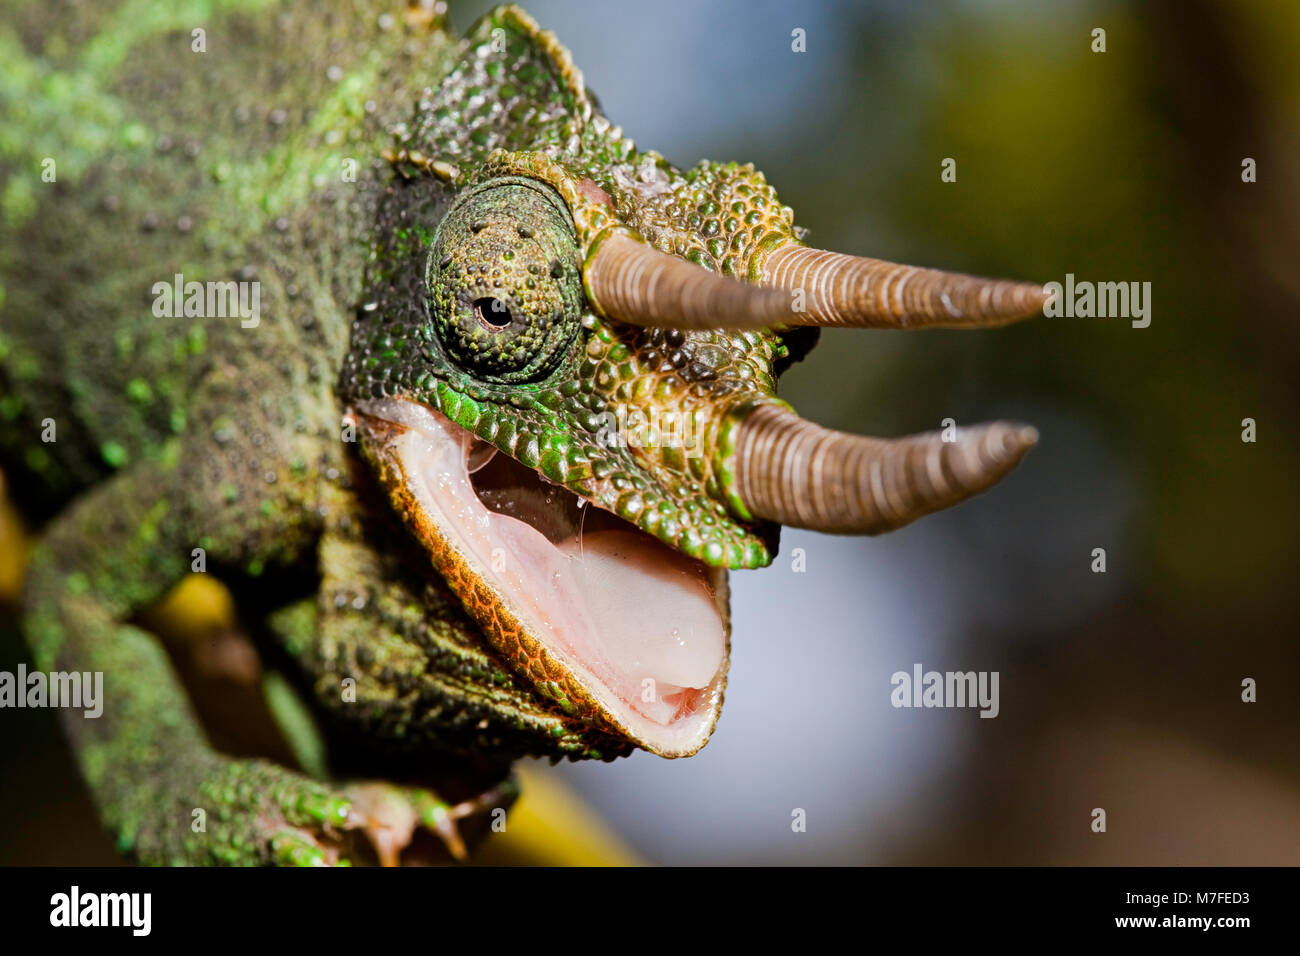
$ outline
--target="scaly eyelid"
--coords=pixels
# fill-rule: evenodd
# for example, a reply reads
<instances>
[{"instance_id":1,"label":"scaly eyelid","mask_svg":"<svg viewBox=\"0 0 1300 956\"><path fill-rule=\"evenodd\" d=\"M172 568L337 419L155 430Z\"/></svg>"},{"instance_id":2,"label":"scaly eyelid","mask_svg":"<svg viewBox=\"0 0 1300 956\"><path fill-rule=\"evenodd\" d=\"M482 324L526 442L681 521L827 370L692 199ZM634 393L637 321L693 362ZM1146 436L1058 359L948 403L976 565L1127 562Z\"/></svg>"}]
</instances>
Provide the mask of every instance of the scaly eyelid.
<instances>
[{"instance_id":1,"label":"scaly eyelid","mask_svg":"<svg viewBox=\"0 0 1300 956\"><path fill-rule=\"evenodd\" d=\"M574 225L560 197L546 185L528 177L506 176L486 180L460 195L437 226L428 254L425 281L432 327L444 350L461 369L483 381L510 384L534 383L553 371L577 336L585 306Z\"/></svg>"}]
</instances>

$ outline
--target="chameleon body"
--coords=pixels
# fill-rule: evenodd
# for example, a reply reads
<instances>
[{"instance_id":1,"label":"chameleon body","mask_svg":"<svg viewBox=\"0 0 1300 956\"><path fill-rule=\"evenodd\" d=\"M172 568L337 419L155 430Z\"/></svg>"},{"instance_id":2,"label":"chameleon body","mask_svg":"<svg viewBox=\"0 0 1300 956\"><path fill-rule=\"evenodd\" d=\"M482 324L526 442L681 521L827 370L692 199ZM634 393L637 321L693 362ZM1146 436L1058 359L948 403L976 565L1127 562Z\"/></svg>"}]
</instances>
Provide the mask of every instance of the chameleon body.
<instances>
[{"instance_id":1,"label":"chameleon body","mask_svg":"<svg viewBox=\"0 0 1300 956\"><path fill-rule=\"evenodd\" d=\"M66 14L58 4L8 1L0 28L0 203L5 233L0 249L0 452L11 491L43 528L30 560L24 605L26 635L38 669L104 672L104 716L64 715L83 775L120 850L146 863L338 862L347 833L370 833L383 862L394 862L414 825L428 826L461 853L456 819L509 803L509 781L453 806L419 785L356 782L220 754L208 743L162 646L137 620L200 562L243 598L243 619L328 733L407 767L464 759L491 783L521 754L611 759L639 746L670 756L689 755L707 740L722 702L728 640L725 571L770 563L779 527L743 480L748 417L789 413L775 393L777 375L813 343L815 328L680 328L619 321L600 302L621 302L600 275L627 240L726 281L719 294L763 282L765 255L798 242L792 214L753 166L707 162L685 171L636 146L604 118L565 48L514 6L497 9L456 40L432 6L340 0L107 1ZM677 650L644 628L618 646L601 644L621 614L596 606L630 579L648 604L625 613L701 622ZM256 284L257 315L190 303L189 283ZM694 444L654 439L683 426ZM624 425L650 440L617 440Z\"/></svg>"}]
</instances>

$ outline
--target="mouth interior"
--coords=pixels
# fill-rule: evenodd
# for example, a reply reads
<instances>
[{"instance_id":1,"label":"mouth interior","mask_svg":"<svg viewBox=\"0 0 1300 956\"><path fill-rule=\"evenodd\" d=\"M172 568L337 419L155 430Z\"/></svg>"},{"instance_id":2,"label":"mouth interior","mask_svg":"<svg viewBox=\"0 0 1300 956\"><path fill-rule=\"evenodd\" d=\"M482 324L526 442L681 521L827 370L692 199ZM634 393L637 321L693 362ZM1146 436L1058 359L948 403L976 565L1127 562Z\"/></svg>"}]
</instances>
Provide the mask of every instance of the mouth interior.
<instances>
[{"instance_id":1,"label":"mouth interior","mask_svg":"<svg viewBox=\"0 0 1300 956\"><path fill-rule=\"evenodd\" d=\"M427 407L398 400L365 411L407 427L390 441L414 496L439 533L533 636L561 661L619 724L670 751L698 733L720 692L727 651L719 573L541 476Z\"/></svg>"}]
</instances>

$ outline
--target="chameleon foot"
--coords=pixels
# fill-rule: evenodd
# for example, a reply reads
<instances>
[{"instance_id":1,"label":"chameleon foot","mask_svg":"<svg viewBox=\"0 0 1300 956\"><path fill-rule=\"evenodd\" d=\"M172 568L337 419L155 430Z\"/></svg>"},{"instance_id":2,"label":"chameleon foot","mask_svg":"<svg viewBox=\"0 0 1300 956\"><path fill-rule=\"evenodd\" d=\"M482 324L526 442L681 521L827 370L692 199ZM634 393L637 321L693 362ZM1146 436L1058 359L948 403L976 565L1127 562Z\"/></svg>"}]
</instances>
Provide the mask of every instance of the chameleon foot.
<instances>
[{"instance_id":1,"label":"chameleon foot","mask_svg":"<svg viewBox=\"0 0 1300 956\"><path fill-rule=\"evenodd\" d=\"M401 862L401 853L410 845L418 827L423 827L435 835L455 860L462 862L469 857L458 823L475 815L509 807L518 795L518 785L512 777L479 795L453 805L443 800L430 790L377 782L357 784L347 789L354 811L361 819L360 829L365 833L383 866L398 866Z\"/></svg>"},{"instance_id":2,"label":"chameleon foot","mask_svg":"<svg viewBox=\"0 0 1300 956\"><path fill-rule=\"evenodd\" d=\"M125 802L135 812L118 822L119 847L147 864L198 865L351 866L353 858L370 859L360 838L370 842L382 866L398 865L420 827L434 834L457 861L467 858L466 843L458 825L470 817L510 807L519 791L512 777L470 800L450 805L430 790L377 781L340 785L315 780L280 766L257 760L244 761L206 755L191 762L179 761L165 786L133 788Z\"/></svg>"}]
</instances>

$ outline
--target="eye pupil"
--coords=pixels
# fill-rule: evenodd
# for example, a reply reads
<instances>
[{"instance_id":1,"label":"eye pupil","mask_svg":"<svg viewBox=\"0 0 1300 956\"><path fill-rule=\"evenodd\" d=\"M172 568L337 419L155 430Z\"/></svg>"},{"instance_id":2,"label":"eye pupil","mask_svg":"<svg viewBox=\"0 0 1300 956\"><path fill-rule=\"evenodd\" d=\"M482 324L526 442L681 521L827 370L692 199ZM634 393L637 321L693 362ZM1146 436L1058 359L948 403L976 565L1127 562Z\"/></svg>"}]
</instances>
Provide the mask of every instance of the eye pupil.
<instances>
[{"instance_id":1,"label":"eye pupil","mask_svg":"<svg viewBox=\"0 0 1300 956\"><path fill-rule=\"evenodd\" d=\"M507 304L499 299L491 297L477 299L474 304L476 314L479 320L491 327L497 329L503 328L509 325L513 318L512 314Z\"/></svg>"}]
</instances>

